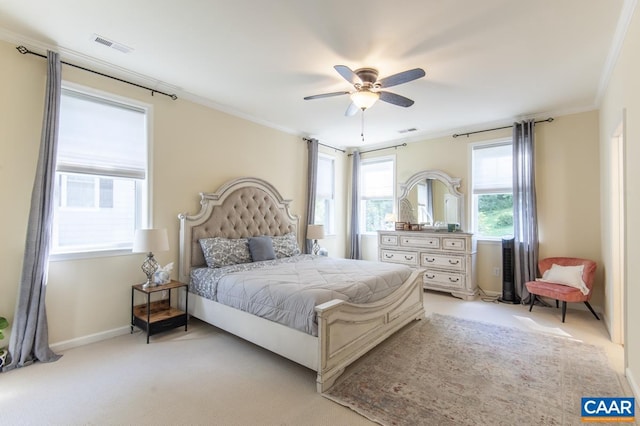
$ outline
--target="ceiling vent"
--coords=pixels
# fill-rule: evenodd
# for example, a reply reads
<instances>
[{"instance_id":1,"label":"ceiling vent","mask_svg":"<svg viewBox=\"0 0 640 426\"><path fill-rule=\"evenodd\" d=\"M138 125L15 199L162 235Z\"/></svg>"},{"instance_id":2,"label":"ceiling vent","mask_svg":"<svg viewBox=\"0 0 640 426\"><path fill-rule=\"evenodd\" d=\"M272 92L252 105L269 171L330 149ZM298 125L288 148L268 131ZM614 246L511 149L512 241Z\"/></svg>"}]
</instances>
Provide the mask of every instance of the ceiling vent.
<instances>
[{"instance_id":1,"label":"ceiling vent","mask_svg":"<svg viewBox=\"0 0 640 426\"><path fill-rule=\"evenodd\" d=\"M93 34L92 38L94 42L104 45L104 46L112 48L119 51L123 53L128 53L134 50L133 49L125 45L118 43L96 34Z\"/></svg>"}]
</instances>

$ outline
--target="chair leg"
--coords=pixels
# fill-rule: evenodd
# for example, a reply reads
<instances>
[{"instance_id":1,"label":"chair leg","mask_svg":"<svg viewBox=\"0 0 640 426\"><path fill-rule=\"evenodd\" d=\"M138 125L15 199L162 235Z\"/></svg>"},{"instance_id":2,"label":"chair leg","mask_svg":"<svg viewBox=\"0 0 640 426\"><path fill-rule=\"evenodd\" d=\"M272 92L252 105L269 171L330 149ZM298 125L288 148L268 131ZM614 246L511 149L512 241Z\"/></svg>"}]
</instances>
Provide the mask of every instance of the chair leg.
<instances>
[{"instance_id":1,"label":"chair leg","mask_svg":"<svg viewBox=\"0 0 640 426\"><path fill-rule=\"evenodd\" d=\"M585 301L584 303L595 317L598 320L600 320L598 316L591 306L589 302Z\"/></svg>"},{"instance_id":2,"label":"chair leg","mask_svg":"<svg viewBox=\"0 0 640 426\"><path fill-rule=\"evenodd\" d=\"M566 311L567 302L565 301L564 301L562 303L562 323L566 322L565 321Z\"/></svg>"},{"instance_id":3,"label":"chair leg","mask_svg":"<svg viewBox=\"0 0 640 426\"><path fill-rule=\"evenodd\" d=\"M530 303L529 312L531 312L535 301L535 295L530 293L529 298L530 296Z\"/></svg>"},{"instance_id":4,"label":"chair leg","mask_svg":"<svg viewBox=\"0 0 640 426\"><path fill-rule=\"evenodd\" d=\"M559 302L556 298L555 305L556 303L556 308L559 308Z\"/></svg>"}]
</instances>

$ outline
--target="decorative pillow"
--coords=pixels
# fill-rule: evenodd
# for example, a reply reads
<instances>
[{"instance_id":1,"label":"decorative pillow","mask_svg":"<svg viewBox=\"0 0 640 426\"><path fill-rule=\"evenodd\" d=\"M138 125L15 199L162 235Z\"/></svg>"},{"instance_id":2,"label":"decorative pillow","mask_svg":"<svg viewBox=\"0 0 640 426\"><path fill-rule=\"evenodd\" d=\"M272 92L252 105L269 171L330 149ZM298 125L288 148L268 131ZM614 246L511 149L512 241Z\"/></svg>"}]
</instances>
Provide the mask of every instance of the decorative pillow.
<instances>
[{"instance_id":1,"label":"decorative pillow","mask_svg":"<svg viewBox=\"0 0 640 426\"><path fill-rule=\"evenodd\" d=\"M268 260L272 260L276 258L271 237L267 236L261 236L257 237L252 237L248 239L249 246L249 250L252 258L254 262Z\"/></svg>"},{"instance_id":2,"label":"decorative pillow","mask_svg":"<svg viewBox=\"0 0 640 426\"><path fill-rule=\"evenodd\" d=\"M281 236L276 236L272 237L272 242L276 257L277 259L288 257L300 255L301 251L298 245L297 238L295 233L291 232Z\"/></svg>"},{"instance_id":3,"label":"decorative pillow","mask_svg":"<svg viewBox=\"0 0 640 426\"><path fill-rule=\"evenodd\" d=\"M582 278L584 267L584 265L570 266L564 266L553 264L551 268L544 272L543 277L539 280L542 281L551 282L570 286L578 289L585 295L589 294L589 290Z\"/></svg>"},{"instance_id":4,"label":"decorative pillow","mask_svg":"<svg viewBox=\"0 0 640 426\"><path fill-rule=\"evenodd\" d=\"M216 237L199 240L208 267L213 268L243 263L249 263L252 261L247 238L233 239L229 239Z\"/></svg>"}]
</instances>

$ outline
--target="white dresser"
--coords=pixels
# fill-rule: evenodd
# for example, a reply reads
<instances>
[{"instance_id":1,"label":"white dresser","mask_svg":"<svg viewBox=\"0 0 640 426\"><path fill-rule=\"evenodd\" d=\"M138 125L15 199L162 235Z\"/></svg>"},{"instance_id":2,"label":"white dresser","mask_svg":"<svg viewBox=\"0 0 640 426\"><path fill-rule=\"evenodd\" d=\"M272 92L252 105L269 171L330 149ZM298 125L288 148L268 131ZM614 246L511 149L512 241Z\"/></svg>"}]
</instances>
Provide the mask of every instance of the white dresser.
<instances>
[{"instance_id":1,"label":"white dresser","mask_svg":"<svg viewBox=\"0 0 640 426\"><path fill-rule=\"evenodd\" d=\"M454 296L468 300L474 299L477 294L476 273L476 262L477 248L476 241L471 234L462 232L388 231L378 231L378 244L379 260L385 262L400 263L425 270L424 279L424 288L441 291L448 292Z\"/></svg>"}]
</instances>

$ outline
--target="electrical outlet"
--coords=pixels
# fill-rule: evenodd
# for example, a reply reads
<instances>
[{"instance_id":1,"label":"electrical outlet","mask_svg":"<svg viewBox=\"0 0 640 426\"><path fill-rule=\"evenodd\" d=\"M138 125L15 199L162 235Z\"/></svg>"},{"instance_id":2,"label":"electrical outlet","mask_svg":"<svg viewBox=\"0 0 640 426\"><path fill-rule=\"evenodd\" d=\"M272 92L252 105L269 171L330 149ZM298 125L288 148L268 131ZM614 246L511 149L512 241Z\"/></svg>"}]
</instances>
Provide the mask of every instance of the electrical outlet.
<instances>
[{"instance_id":1,"label":"electrical outlet","mask_svg":"<svg viewBox=\"0 0 640 426\"><path fill-rule=\"evenodd\" d=\"M495 276L499 276L500 274L500 268L498 267L494 267L493 270L493 275Z\"/></svg>"}]
</instances>

